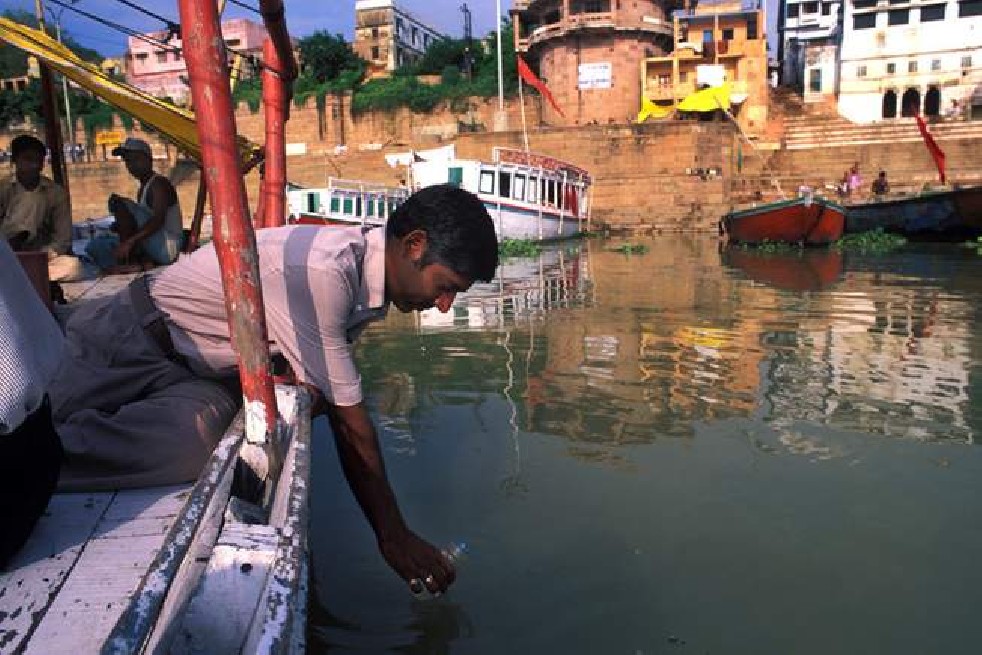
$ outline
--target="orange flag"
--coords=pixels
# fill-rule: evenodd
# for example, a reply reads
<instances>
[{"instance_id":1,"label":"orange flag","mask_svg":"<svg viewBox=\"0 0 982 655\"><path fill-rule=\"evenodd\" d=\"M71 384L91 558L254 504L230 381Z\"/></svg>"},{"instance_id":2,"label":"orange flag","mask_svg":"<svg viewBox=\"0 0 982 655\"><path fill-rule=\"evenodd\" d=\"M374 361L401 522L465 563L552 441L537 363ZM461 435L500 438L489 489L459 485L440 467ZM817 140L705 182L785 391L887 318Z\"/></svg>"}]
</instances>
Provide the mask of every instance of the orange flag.
<instances>
[{"instance_id":1,"label":"orange flag","mask_svg":"<svg viewBox=\"0 0 982 655\"><path fill-rule=\"evenodd\" d=\"M537 77L520 56L516 54L517 60L517 71L521 79L526 83L538 90L549 102L552 106L561 116L565 117L565 115L558 105L555 99L546 85L542 80Z\"/></svg>"},{"instance_id":2,"label":"orange flag","mask_svg":"<svg viewBox=\"0 0 982 655\"><path fill-rule=\"evenodd\" d=\"M933 137L930 133L924 121L920 115L915 115L918 127L926 146L933 158L939 172L941 184L945 184L946 177L945 174L945 155L938 145Z\"/></svg>"}]
</instances>

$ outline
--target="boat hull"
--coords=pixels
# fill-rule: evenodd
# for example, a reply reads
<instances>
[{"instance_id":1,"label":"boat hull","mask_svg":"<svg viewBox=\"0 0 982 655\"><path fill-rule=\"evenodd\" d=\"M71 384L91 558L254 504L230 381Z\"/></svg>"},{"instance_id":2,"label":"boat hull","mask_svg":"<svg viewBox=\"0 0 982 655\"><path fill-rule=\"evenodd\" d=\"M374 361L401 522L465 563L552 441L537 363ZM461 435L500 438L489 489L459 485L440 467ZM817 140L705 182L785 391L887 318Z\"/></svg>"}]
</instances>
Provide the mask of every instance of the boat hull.
<instances>
[{"instance_id":1,"label":"boat hull","mask_svg":"<svg viewBox=\"0 0 982 655\"><path fill-rule=\"evenodd\" d=\"M530 209L498 203L490 200L484 200L484 204L495 225L496 234L499 239L507 239L541 241L569 238L581 232L580 221L575 216L566 215L561 218L558 214L544 212L540 213L534 209Z\"/></svg>"},{"instance_id":2,"label":"boat hull","mask_svg":"<svg viewBox=\"0 0 982 655\"><path fill-rule=\"evenodd\" d=\"M967 188L883 201L874 201L850 206L847 210L845 232L856 233L879 229L909 237L931 240L955 240L982 235L982 187Z\"/></svg>"},{"instance_id":3,"label":"boat hull","mask_svg":"<svg viewBox=\"0 0 982 655\"><path fill-rule=\"evenodd\" d=\"M845 216L844 211L840 206L820 198L799 198L793 200L766 204L758 207L729 213L723 218L723 227L730 241L736 243L758 244L765 242L801 243L807 245L827 245L840 238L844 230Z\"/></svg>"}]
</instances>

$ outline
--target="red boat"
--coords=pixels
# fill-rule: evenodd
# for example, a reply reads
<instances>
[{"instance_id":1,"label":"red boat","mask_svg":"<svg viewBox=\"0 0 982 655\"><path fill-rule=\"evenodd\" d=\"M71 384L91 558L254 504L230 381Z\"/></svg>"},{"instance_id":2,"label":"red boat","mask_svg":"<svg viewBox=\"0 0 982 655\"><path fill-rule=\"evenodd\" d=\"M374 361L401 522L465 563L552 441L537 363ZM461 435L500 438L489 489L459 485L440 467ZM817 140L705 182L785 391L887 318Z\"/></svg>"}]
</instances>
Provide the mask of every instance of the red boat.
<instances>
[{"instance_id":1,"label":"red boat","mask_svg":"<svg viewBox=\"0 0 982 655\"><path fill-rule=\"evenodd\" d=\"M731 212L723 217L723 227L731 242L754 244L766 242L800 243L806 245L827 245L839 239L843 233L845 222L845 211L841 206L823 198L811 196L764 204L757 207Z\"/></svg>"},{"instance_id":2,"label":"red boat","mask_svg":"<svg viewBox=\"0 0 982 655\"><path fill-rule=\"evenodd\" d=\"M775 288L792 291L817 291L831 286L838 282L844 271L844 255L835 248L801 250L797 249L790 252L762 252L756 249L748 249L737 247L724 248L721 254L724 265L740 270L747 278Z\"/></svg>"}]
</instances>

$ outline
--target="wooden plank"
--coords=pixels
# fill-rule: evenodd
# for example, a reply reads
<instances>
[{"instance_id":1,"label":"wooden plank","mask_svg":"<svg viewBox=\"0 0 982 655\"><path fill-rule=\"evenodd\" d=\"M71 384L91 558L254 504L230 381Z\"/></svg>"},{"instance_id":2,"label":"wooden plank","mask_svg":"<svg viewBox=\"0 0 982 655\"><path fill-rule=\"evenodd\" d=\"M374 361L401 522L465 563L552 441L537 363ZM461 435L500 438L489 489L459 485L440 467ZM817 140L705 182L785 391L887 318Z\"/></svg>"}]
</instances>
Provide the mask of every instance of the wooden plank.
<instances>
[{"instance_id":1,"label":"wooden plank","mask_svg":"<svg viewBox=\"0 0 982 655\"><path fill-rule=\"evenodd\" d=\"M39 623L26 648L25 654L52 655L97 652L134 592L146 568L162 546L168 530L175 520L190 485L115 492L93 529L75 565Z\"/></svg>"},{"instance_id":2,"label":"wooden plank","mask_svg":"<svg viewBox=\"0 0 982 655\"><path fill-rule=\"evenodd\" d=\"M22 550L15 556L7 572L0 574L0 653L15 652L25 644L45 615L54 598L75 565L87 541L112 498L113 493L93 493L89 494L58 494L52 498L46 511Z\"/></svg>"},{"instance_id":3,"label":"wooden plank","mask_svg":"<svg viewBox=\"0 0 982 655\"><path fill-rule=\"evenodd\" d=\"M222 655L239 653L253 621L282 537L277 529L267 525L248 525L231 523L225 526L217 542L199 587L189 605L170 650L171 655L190 655L195 654Z\"/></svg>"},{"instance_id":4,"label":"wooden plank","mask_svg":"<svg viewBox=\"0 0 982 655\"><path fill-rule=\"evenodd\" d=\"M164 546L154 559L139 583L139 587L103 645L101 653L115 655L127 653L153 652L166 652L177 625L176 617L183 612L205 566L221 526L221 519L228 501L237 455L243 440L243 416L241 410L213 452L175 522L166 536Z\"/></svg>"},{"instance_id":5,"label":"wooden plank","mask_svg":"<svg viewBox=\"0 0 982 655\"><path fill-rule=\"evenodd\" d=\"M298 391L295 420L287 427L292 433L289 452L280 482L286 487L278 489L278 494L285 493L288 498L283 524L278 525L284 538L280 543L256 618L241 652L248 655L271 655L303 652L294 649L303 646L303 637L295 632L302 632L306 622L306 598L308 506L309 477L310 407L308 394Z\"/></svg>"}]
</instances>

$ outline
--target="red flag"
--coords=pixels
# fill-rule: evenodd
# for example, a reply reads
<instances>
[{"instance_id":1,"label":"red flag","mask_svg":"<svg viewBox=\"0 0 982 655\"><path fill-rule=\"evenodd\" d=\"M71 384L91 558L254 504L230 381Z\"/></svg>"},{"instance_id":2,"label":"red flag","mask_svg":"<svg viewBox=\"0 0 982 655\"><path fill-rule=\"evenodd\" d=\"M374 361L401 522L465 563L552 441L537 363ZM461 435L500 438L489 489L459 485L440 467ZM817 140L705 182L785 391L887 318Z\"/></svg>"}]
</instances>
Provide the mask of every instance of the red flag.
<instances>
[{"instance_id":1,"label":"red flag","mask_svg":"<svg viewBox=\"0 0 982 655\"><path fill-rule=\"evenodd\" d=\"M538 78L519 55L516 55L517 59L517 72L522 80L539 91L549 102L552 106L561 116L565 117L565 115L558 105L555 99L544 82Z\"/></svg>"},{"instance_id":2,"label":"red flag","mask_svg":"<svg viewBox=\"0 0 982 655\"><path fill-rule=\"evenodd\" d=\"M926 146L935 162L939 172L941 184L945 184L946 177L945 174L945 155L938 145L933 137L930 133L924 121L920 115L915 115L918 127Z\"/></svg>"}]
</instances>

